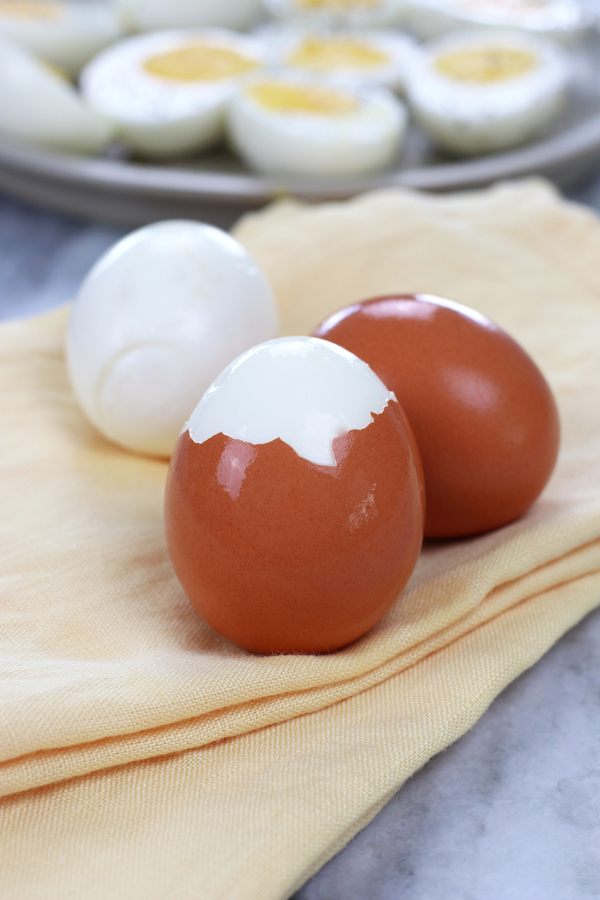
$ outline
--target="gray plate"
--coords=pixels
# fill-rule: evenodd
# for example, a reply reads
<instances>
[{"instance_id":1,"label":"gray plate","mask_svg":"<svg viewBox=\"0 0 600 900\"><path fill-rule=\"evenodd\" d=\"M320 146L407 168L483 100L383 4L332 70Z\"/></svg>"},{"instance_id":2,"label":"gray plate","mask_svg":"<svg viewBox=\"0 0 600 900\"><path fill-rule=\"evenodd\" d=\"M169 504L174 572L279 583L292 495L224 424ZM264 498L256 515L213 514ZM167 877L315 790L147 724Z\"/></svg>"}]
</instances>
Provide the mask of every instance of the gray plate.
<instances>
[{"instance_id":1,"label":"gray plate","mask_svg":"<svg viewBox=\"0 0 600 900\"><path fill-rule=\"evenodd\" d=\"M223 150L201 158L170 165L149 165L116 157L86 158L53 153L0 140L0 188L13 195L57 211L130 227L166 218L199 218L227 228L245 211L259 208L276 197L291 195L310 201L350 197L371 188L400 186L432 191L444 191L482 187L496 180L538 174L545 175L565 189L586 178L600 161L600 35L594 33L575 57L574 82L567 109L553 127L535 142L513 151L457 162L438 156L424 136L414 127L410 127L400 160L394 170L376 178L330 182L290 180L276 181L250 173L233 155Z\"/></svg>"}]
</instances>

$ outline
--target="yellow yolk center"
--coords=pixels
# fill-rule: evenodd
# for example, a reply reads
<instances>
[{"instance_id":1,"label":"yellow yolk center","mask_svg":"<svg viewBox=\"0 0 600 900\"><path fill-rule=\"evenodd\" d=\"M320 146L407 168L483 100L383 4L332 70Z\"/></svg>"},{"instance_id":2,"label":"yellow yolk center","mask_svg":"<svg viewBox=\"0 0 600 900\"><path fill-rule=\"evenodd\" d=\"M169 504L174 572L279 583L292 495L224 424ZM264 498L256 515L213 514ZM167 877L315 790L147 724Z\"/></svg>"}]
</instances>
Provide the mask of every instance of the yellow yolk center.
<instances>
[{"instance_id":1,"label":"yellow yolk center","mask_svg":"<svg viewBox=\"0 0 600 900\"><path fill-rule=\"evenodd\" d=\"M291 53L288 60L291 65L317 70L326 70L345 67L362 68L374 67L386 64L389 60L388 56L384 53L358 41L347 39L330 40L322 39L306 39Z\"/></svg>"},{"instance_id":2,"label":"yellow yolk center","mask_svg":"<svg viewBox=\"0 0 600 900\"><path fill-rule=\"evenodd\" d=\"M28 19L55 19L60 18L64 11L62 4L43 0L0 0L0 16L9 16Z\"/></svg>"},{"instance_id":3,"label":"yellow yolk center","mask_svg":"<svg viewBox=\"0 0 600 900\"><path fill-rule=\"evenodd\" d=\"M227 48L199 44L182 47L151 57L144 62L144 69L151 74L162 78L185 82L208 81L215 81L238 76L257 67L257 63Z\"/></svg>"},{"instance_id":4,"label":"yellow yolk center","mask_svg":"<svg viewBox=\"0 0 600 900\"><path fill-rule=\"evenodd\" d=\"M258 104L273 112L282 113L297 113L327 116L332 115L343 115L355 111L358 105L357 100L351 95L346 92L319 86L314 86L268 83L264 83L249 89L248 93Z\"/></svg>"},{"instance_id":5,"label":"yellow yolk center","mask_svg":"<svg viewBox=\"0 0 600 900\"><path fill-rule=\"evenodd\" d=\"M435 62L435 67L438 72L453 79L481 83L492 83L517 77L529 71L535 67L537 61L535 56L531 53L523 50L497 46L495 47L482 47L448 52L438 56Z\"/></svg>"}]
</instances>

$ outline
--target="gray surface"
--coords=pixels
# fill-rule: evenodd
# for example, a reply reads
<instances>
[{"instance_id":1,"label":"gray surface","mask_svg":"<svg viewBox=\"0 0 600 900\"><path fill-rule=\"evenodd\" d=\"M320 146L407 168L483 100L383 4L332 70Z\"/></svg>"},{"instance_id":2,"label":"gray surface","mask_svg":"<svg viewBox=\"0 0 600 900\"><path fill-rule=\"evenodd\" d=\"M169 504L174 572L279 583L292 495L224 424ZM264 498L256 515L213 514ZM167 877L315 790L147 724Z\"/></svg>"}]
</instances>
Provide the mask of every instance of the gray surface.
<instances>
[{"instance_id":1,"label":"gray surface","mask_svg":"<svg viewBox=\"0 0 600 900\"><path fill-rule=\"evenodd\" d=\"M584 900L600 896L600 609L564 637L536 666L507 688L468 734L430 762L405 785L369 826L295 895L295 900ZM88 266L122 232L44 213L0 196L0 318L31 314L71 299ZM577 198L600 209L600 178L578 193Z\"/></svg>"}]
</instances>

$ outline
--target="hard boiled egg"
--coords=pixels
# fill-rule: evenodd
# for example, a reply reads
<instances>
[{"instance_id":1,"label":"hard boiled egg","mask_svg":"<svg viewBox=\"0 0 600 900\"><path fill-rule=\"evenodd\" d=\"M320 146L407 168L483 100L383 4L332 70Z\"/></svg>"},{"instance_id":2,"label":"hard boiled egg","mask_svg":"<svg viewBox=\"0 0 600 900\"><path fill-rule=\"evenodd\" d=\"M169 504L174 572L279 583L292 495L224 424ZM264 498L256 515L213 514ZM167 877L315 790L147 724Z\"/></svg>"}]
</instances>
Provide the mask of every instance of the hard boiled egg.
<instances>
[{"instance_id":1,"label":"hard boiled egg","mask_svg":"<svg viewBox=\"0 0 600 900\"><path fill-rule=\"evenodd\" d=\"M168 457L184 423L215 376L242 351L276 335L278 326L275 304L270 288L249 254L234 239L218 229L197 222L169 221L147 226L127 236L104 255L87 276L76 299L69 324L67 347L68 366L72 387L86 415L106 438L134 451Z\"/></svg>"},{"instance_id":2,"label":"hard boiled egg","mask_svg":"<svg viewBox=\"0 0 600 900\"><path fill-rule=\"evenodd\" d=\"M368 363L400 401L414 432L424 468L427 502L425 537L440 538L470 535L507 524L521 515L539 496L554 469L559 445L559 423L556 405L548 384L531 358L505 331L476 311L446 299L425 295L400 295L372 299L348 307L330 317L317 328L315 335L341 345Z\"/></svg>"},{"instance_id":3,"label":"hard boiled egg","mask_svg":"<svg viewBox=\"0 0 600 900\"><path fill-rule=\"evenodd\" d=\"M239 357L214 382L192 414L178 442L170 466L165 495L165 522L167 543L174 569L190 601L216 630L240 646L259 653L313 653L334 650L361 636L380 620L406 585L417 559L422 541L422 485L419 479L420 465L407 431L403 414L393 395L363 361L331 343L304 337L290 337L262 344Z\"/></svg>"},{"instance_id":4,"label":"hard boiled egg","mask_svg":"<svg viewBox=\"0 0 600 900\"><path fill-rule=\"evenodd\" d=\"M19 45L0 36L0 130L16 138L55 149L91 153L102 150L111 140L112 129L108 122L91 110L82 100L72 85L59 74Z\"/></svg>"},{"instance_id":5,"label":"hard boiled egg","mask_svg":"<svg viewBox=\"0 0 600 900\"><path fill-rule=\"evenodd\" d=\"M196 28L217 27L243 30L250 27L260 18L262 10L262 0L187 0L116 0L116 5L124 22L134 31L149 31L176 28Z\"/></svg>"},{"instance_id":6,"label":"hard boiled egg","mask_svg":"<svg viewBox=\"0 0 600 900\"><path fill-rule=\"evenodd\" d=\"M297 28L271 26L261 30L260 35L265 41L270 62L281 68L295 69L302 72L335 77L339 81L358 84L377 84L398 91L402 90L404 69L408 55L414 46L414 40L398 31L324 32L310 32Z\"/></svg>"},{"instance_id":7,"label":"hard boiled egg","mask_svg":"<svg viewBox=\"0 0 600 900\"><path fill-rule=\"evenodd\" d=\"M402 21L405 9L405 0L264 0L266 8L276 17L286 21L323 26L347 27L360 29L385 25L397 25Z\"/></svg>"},{"instance_id":8,"label":"hard boiled egg","mask_svg":"<svg viewBox=\"0 0 600 900\"><path fill-rule=\"evenodd\" d=\"M473 32L449 36L412 55L410 64L406 71L406 94L417 121L440 148L461 155L477 154L505 149L523 142L534 136L558 116L565 106L570 70L564 53L550 42L519 35L485 32Z\"/></svg>"},{"instance_id":9,"label":"hard boiled egg","mask_svg":"<svg viewBox=\"0 0 600 900\"><path fill-rule=\"evenodd\" d=\"M241 80L261 66L263 57L262 43L257 38L216 30L161 32L137 36L117 43L104 51L85 68L81 77L82 93L91 106L114 123L123 142L140 154L150 157L167 157L203 149L219 140L223 132L225 105Z\"/></svg>"},{"instance_id":10,"label":"hard boiled egg","mask_svg":"<svg viewBox=\"0 0 600 900\"><path fill-rule=\"evenodd\" d=\"M228 110L228 129L232 144L249 165L265 173L296 175L356 175L374 172L391 165L397 158L406 126L407 115L403 104L384 88L339 86L308 77L281 74L261 78L242 88L230 103Z\"/></svg>"},{"instance_id":11,"label":"hard boiled egg","mask_svg":"<svg viewBox=\"0 0 600 900\"><path fill-rule=\"evenodd\" d=\"M110 5L102 2L76 2L72 0L0 0L0 34L10 38L68 74L75 75L88 60L104 47L120 37L123 32Z\"/></svg>"},{"instance_id":12,"label":"hard boiled egg","mask_svg":"<svg viewBox=\"0 0 600 900\"><path fill-rule=\"evenodd\" d=\"M567 45L574 45L592 27L593 17L586 7L575 0L407 0L406 26L423 40L430 40L450 32L470 28L496 28L519 31L535 36L551 38Z\"/></svg>"}]
</instances>

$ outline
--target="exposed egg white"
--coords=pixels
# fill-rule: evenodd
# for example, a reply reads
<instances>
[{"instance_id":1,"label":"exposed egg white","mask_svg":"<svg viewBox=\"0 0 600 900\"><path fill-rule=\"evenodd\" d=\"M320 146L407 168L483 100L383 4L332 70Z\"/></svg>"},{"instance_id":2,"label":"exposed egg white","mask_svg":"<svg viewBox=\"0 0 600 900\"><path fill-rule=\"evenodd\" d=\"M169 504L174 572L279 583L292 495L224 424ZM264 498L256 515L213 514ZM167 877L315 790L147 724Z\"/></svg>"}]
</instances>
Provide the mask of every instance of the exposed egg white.
<instances>
[{"instance_id":1,"label":"exposed egg white","mask_svg":"<svg viewBox=\"0 0 600 900\"><path fill-rule=\"evenodd\" d=\"M264 40L269 62L274 66L316 75L322 75L352 84L377 84L396 91L402 90L404 70L408 56L415 44L413 39L399 31L336 31L332 32L308 31L304 29L271 25L260 30L260 36Z\"/></svg>"},{"instance_id":2,"label":"exposed egg white","mask_svg":"<svg viewBox=\"0 0 600 900\"><path fill-rule=\"evenodd\" d=\"M90 271L77 296L69 324L67 350L70 379L79 403L92 423L110 440L135 451L162 456L170 455L182 427L208 386L230 361L255 344L275 337L279 324L273 296L267 282L247 251L226 233L207 225L189 221L166 221L137 230L111 248Z\"/></svg>"},{"instance_id":3,"label":"exposed egg white","mask_svg":"<svg viewBox=\"0 0 600 900\"><path fill-rule=\"evenodd\" d=\"M320 26L348 27L358 29L401 24L405 14L406 0L264 0L265 6L275 17L285 21Z\"/></svg>"},{"instance_id":4,"label":"exposed egg white","mask_svg":"<svg viewBox=\"0 0 600 900\"><path fill-rule=\"evenodd\" d=\"M262 0L187 0L116 0L116 5L124 21L134 31L149 31L176 28L196 28L217 27L243 30L252 26L260 17L262 10Z\"/></svg>"},{"instance_id":5,"label":"exposed egg white","mask_svg":"<svg viewBox=\"0 0 600 900\"><path fill-rule=\"evenodd\" d=\"M241 90L230 103L228 111L228 131L234 147L250 166L265 173L295 175L351 176L375 172L391 165L397 158L406 126L407 114L404 105L386 89L375 87L342 87L319 80L284 74L266 79L258 79Z\"/></svg>"},{"instance_id":6,"label":"exposed egg white","mask_svg":"<svg viewBox=\"0 0 600 900\"><path fill-rule=\"evenodd\" d=\"M558 116L564 107L570 75L568 62L563 52L551 42L520 35L491 32L470 32L449 36L413 55L406 79L407 98L417 121L439 147L459 155L477 154L507 149L531 138Z\"/></svg>"},{"instance_id":7,"label":"exposed egg white","mask_svg":"<svg viewBox=\"0 0 600 900\"><path fill-rule=\"evenodd\" d=\"M365 362L343 348L324 340L307 337L284 337L264 343L249 350L229 365L213 383L193 412L186 426L193 441L199 444L220 433L255 445L265 444L278 438L285 442L301 457L318 465L336 466L332 441L352 430L363 430L373 421L373 416L381 413L391 399L396 399Z\"/></svg>"},{"instance_id":8,"label":"exposed egg white","mask_svg":"<svg viewBox=\"0 0 600 900\"><path fill-rule=\"evenodd\" d=\"M112 131L108 123L91 110L82 100L72 85L48 66L19 45L0 36L0 130L15 138L42 145L53 149L89 153L100 151L110 142Z\"/></svg>"},{"instance_id":9,"label":"exposed egg white","mask_svg":"<svg viewBox=\"0 0 600 900\"><path fill-rule=\"evenodd\" d=\"M567 45L575 44L593 24L593 17L583 5L575 0L407 0L406 26L423 40L430 40L453 31L469 28L496 28L520 31L536 36L552 38Z\"/></svg>"},{"instance_id":10,"label":"exposed egg white","mask_svg":"<svg viewBox=\"0 0 600 900\"><path fill-rule=\"evenodd\" d=\"M72 2L68 0L0 0L0 34L10 38L69 75L76 75L84 64L105 46L118 39L123 32L109 3L99 2Z\"/></svg>"},{"instance_id":11,"label":"exposed egg white","mask_svg":"<svg viewBox=\"0 0 600 900\"><path fill-rule=\"evenodd\" d=\"M223 132L225 104L242 80L261 66L263 59L263 46L259 39L223 30L161 32L138 36L119 42L101 53L84 70L81 77L81 88L84 96L92 107L114 123L123 142L141 155L158 158L182 154L203 149L219 140Z\"/></svg>"}]
</instances>

